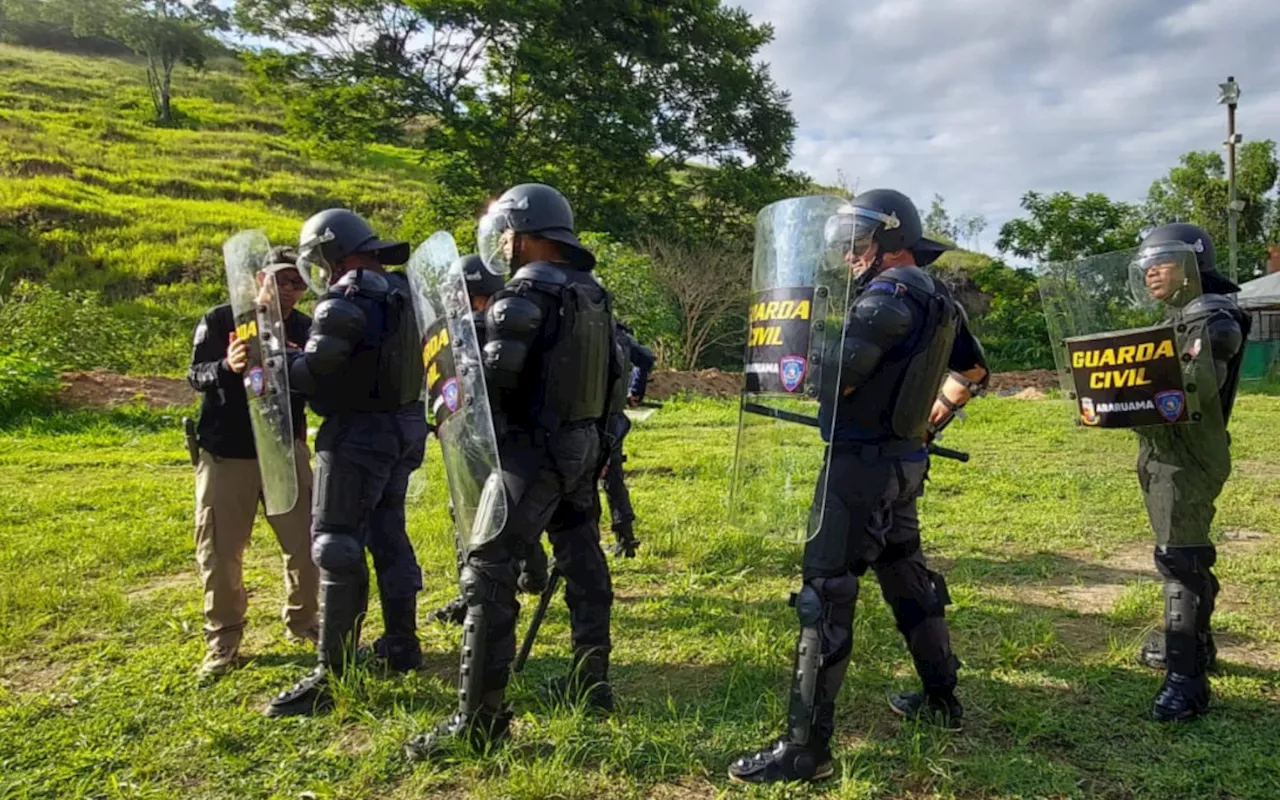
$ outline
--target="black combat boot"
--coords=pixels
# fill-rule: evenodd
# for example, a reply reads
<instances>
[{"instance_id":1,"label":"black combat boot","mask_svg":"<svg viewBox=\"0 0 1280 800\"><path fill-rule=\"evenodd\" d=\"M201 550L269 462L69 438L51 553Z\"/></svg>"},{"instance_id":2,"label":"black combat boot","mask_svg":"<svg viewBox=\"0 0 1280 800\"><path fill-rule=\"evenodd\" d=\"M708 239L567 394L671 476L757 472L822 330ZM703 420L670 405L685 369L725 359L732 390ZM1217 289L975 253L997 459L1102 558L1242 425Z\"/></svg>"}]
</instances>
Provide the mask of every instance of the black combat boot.
<instances>
[{"instance_id":1,"label":"black combat boot","mask_svg":"<svg viewBox=\"0 0 1280 800\"><path fill-rule=\"evenodd\" d=\"M321 592L322 609L318 649L319 664L310 674L274 698L264 713L270 717L305 716L323 712L333 708L333 700L329 684L332 677L340 675L353 657L367 601L368 581L352 580L334 581L331 576L322 573Z\"/></svg>"},{"instance_id":2,"label":"black combat boot","mask_svg":"<svg viewBox=\"0 0 1280 800\"><path fill-rule=\"evenodd\" d=\"M504 702L505 688L486 690L484 684L486 663L489 655L490 619L483 602L491 602L486 581L469 567L463 570L462 584L468 603L464 620L458 692L459 706L455 713L429 731L413 736L404 745L405 756L411 761L436 760L466 749L479 753L500 746L508 737L512 713Z\"/></svg>"},{"instance_id":3,"label":"black combat boot","mask_svg":"<svg viewBox=\"0 0 1280 800\"><path fill-rule=\"evenodd\" d=\"M1152 718L1159 722L1189 721L1203 714L1209 706L1211 695L1209 680L1205 674L1191 675L1168 672L1164 682L1154 701L1151 713Z\"/></svg>"},{"instance_id":4,"label":"black combat boot","mask_svg":"<svg viewBox=\"0 0 1280 800\"><path fill-rule=\"evenodd\" d=\"M788 781L821 781L834 775L830 744L834 731L834 702L848 666L852 643L853 620L858 590L857 576L847 575L809 580L791 600L802 627L794 656L786 733L762 749L739 758L729 766L729 778L735 782L761 784Z\"/></svg>"},{"instance_id":5,"label":"black combat boot","mask_svg":"<svg viewBox=\"0 0 1280 800\"><path fill-rule=\"evenodd\" d=\"M797 743L790 732L759 751L740 757L731 764L727 772L733 782L760 784L788 781L820 781L830 778L835 772L829 745L830 734L834 729L834 704L826 703L815 709L814 732L820 734L810 738L806 744Z\"/></svg>"},{"instance_id":6,"label":"black combat boot","mask_svg":"<svg viewBox=\"0 0 1280 800\"><path fill-rule=\"evenodd\" d=\"M552 679L547 685L547 691L553 701L570 704L585 701L590 708L610 714L615 708L615 702L611 686L608 681L609 648L599 647L575 649L570 675Z\"/></svg>"},{"instance_id":7,"label":"black combat boot","mask_svg":"<svg viewBox=\"0 0 1280 800\"><path fill-rule=\"evenodd\" d=\"M894 713L905 718L937 726L946 730L957 731L962 729L963 708L951 688L937 688L917 692L892 694L889 699L889 704Z\"/></svg>"},{"instance_id":8,"label":"black combat boot","mask_svg":"<svg viewBox=\"0 0 1280 800\"><path fill-rule=\"evenodd\" d=\"M1160 722L1187 721L1196 718L1207 710L1211 696L1208 678L1203 668L1209 661L1207 644L1200 628L1207 634L1207 615L1202 614L1202 599L1187 586L1177 581L1165 582L1165 659L1167 671L1165 679L1153 702L1151 713L1153 719Z\"/></svg>"}]
</instances>

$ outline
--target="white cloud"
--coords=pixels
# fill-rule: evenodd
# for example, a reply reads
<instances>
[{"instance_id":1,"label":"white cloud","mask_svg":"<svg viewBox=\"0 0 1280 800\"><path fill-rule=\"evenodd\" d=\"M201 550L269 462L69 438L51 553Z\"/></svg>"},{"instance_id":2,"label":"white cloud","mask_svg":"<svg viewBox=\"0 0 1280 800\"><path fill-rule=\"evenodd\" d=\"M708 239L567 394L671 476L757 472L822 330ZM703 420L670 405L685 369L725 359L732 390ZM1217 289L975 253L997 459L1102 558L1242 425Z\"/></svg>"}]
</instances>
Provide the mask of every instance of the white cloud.
<instances>
[{"instance_id":1,"label":"white cloud","mask_svg":"<svg viewBox=\"0 0 1280 800\"><path fill-rule=\"evenodd\" d=\"M1184 151L1219 148L1225 136L1225 110L1216 104L1217 84L1230 74L1243 86L1237 129L1248 139L1280 138L1280 5L1262 0L786 0L731 0L776 29L776 40L762 53L779 85L791 93L798 126L793 164L825 182L834 181L838 169L861 187L888 186L904 191L925 208L934 193L944 195L950 213L984 213L991 223L981 245L989 251L999 224L1019 214L1018 201L1025 190L1101 191L1118 200L1139 201Z\"/></svg>"}]
</instances>

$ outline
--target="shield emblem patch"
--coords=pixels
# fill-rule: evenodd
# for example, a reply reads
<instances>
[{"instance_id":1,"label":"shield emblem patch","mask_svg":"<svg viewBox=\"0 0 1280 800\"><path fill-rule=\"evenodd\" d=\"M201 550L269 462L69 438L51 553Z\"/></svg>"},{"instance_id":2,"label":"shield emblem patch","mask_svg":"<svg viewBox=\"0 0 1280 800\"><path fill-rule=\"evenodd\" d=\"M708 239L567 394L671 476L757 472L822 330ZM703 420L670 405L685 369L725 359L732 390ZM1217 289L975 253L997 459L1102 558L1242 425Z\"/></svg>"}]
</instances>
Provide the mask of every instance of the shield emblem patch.
<instances>
[{"instance_id":1,"label":"shield emblem patch","mask_svg":"<svg viewBox=\"0 0 1280 800\"><path fill-rule=\"evenodd\" d=\"M1182 390L1171 390L1158 393L1155 397L1155 404L1161 416L1169 422L1176 422L1182 414L1185 404L1185 396Z\"/></svg>"},{"instance_id":2,"label":"shield emblem patch","mask_svg":"<svg viewBox=\"0 0 1280 800\"><path fill-rule=\"evenodd\" d=\"M458 380L456 377L447 380L442 389L442 397L450 413L455 412L459 405L459 400L460 394Z\"/></svg>"},{"instance_id":3,"label":"shield emblem patch","mask_svg":"<svg viewBox=\"0 0 1280 800\"><path fill-rule=\"evenodd\" d=\"M265 376L264 369L260 366L255 366L248 371L247 380L250 389L255 396L261 397L266 392Z\"/></svg>"},{"instance_id":4,"label":"shield emblem patch","mask_svg":"<svg viewBox=\"0 0 1280 800\"><path fill-rule=\"evenodd\" d=\"M807 368L807 360L800 356L790 355L781 358L779 364L780 379L785 389L789 392L794 392L802 385Z\"/></svg>"},{"instance_id":5,"label":"shield emblem patch","mask_svg":"<svg viewBox=\"0 0 1280 800\"><path fill-rule=\"evenodd\" d=\"M1080 399L1080 408L1081 418L1084 424L1089 425L1097 425L1099 420L1093 400L1086 397Z\"/></svg>"}]
</instances>

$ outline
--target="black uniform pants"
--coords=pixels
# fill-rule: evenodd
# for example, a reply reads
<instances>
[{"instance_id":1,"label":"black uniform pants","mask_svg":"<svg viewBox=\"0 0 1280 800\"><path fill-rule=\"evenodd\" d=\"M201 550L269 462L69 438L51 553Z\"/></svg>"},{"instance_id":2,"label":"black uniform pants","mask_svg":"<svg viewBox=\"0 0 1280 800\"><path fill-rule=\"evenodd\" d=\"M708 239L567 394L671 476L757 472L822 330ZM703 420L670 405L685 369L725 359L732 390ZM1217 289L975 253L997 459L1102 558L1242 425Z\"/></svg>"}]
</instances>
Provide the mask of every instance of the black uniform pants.
<instances>
[{"instance_id":1,"label":"black uniform pants","mask_svg":"<svg viewBox=\"0 0 1280 800\"><path fill-rule=\"evenodd\" d=\"M516 620L520 606L515 596L518 561L546 530L557 567L563 577L575 653L591 650L607 653L610 646L610 619L613 594L609 570L600 542L599 520L600 508L596 486L601 444L598 428L591 425L561 429L542 447L527 435L512 432L500 450L509 503L507 522L496 539L473 549L468 555L463 577L481 585L463 589L470 607L478 604L479 626L484 632L483 663L470 669L479 668L486 705L493 705L506 685L516 649Z\"/></svg>"},{"instance_id":2,"label":"black uniform pants","mask_svg":"<svg viewBox=\"0 0 1280 800\"><path fill-rule=\"evenodd\" d=\"M422 588L421 571L406 530L405 501L410 475L423 461L427 430L422 405L414 404L395 412L369 412L340 414L324 419L316 440L315 490L313 500L313 550L323 574L326 570L323 561L328 560L335 568L321 580L340 583L367 575L363 552L366 548L372 556L380 594L384 600L411 600ZM326 558L319 550L327 547L360 557Z\"/></svg>"},{"instance_id":3,"label":"black uniform pants","mask_svg":"<svg viewBox=\"0 0 1280 800\"><path fill-rule=\"evenodd\" d=\"M1204 447L1197 452L1179 440L1164 442L1162 447L1153 447L1145 438L1140 444L1137 470L1146 508L1155 538L1154 561L1164 581L1165 607L1164 611L1165 659L1167 670L1184 674L1197 674L1204 669L1210 656L1207 644L1219 583L1212 570L1216 560L1216 549L1210 540L1210 527L1216 512L1215 503L1230 472L1230 460L1224 447Z\"/></svg>"},{"instance_id":4,"label":"black uniform pants","mask_svg":"<svg viewBox=\"0 0 1280 800\"><path fill-rule=\"evenodd\" d=\"M848 664L859 578L870 568L878 577L882 594L892 611L926 690L953 689L959 664L952 652L943 610L950 601L941 575L928 569L921 545L917 500L923 493L928 470L928 460L871 459L859 448L836 445L831 448L829 477L815 497L814 512L822 514L815 536L806 544L803 563L804 592L811 592L819 602L822 663L817 703L833 702Z\"/></svg>"},{"instance_id":5,"label":"black uniform pants","mask_svg":"<svg viewBox=\"0 0 1280 800\"><path fill-rule=\"evenodd\" d=\"M610 453L604 483L604 487L611 513L611 525L616 528L634 522L635 516L628 488L625 483L624 467L625 457L623 449L623 443L631 427L631 420L623 413L612 414L609 421L610 433L613 438L613 448Z\"/></svg>"}]
</instances>

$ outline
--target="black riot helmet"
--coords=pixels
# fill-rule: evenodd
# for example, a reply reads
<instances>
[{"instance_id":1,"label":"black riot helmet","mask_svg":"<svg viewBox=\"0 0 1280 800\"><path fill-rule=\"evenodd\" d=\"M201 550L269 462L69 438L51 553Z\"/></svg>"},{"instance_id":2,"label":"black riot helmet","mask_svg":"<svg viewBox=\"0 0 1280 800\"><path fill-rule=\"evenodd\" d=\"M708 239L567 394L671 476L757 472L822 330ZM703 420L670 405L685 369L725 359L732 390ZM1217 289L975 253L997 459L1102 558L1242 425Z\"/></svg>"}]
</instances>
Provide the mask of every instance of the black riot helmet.
<instances>
[{"instance_id":1,"label":"black riot helmet","mask_svg":"<svg viewBox=\"0 0 1280 800\"><path fill-rule=\"evenodd\" d=\"M348 256L359 253L371 254L383 265L405 264L410 254L409 243L380 239L368 221L349 209L334 208L319 212L308 219L302 226L298 251L298 268L314 292L321 294L327 290L329 282L337 277L337 265Z\"/></svg>"},{"instance_id":2,"label":"black riot helmet","mask_svg":"<svg viewBox=\"0 0 1280 800\"><path fill-rule=\"evenodd\" d=\"M924 237L921 219L914 203L905 195L895 190L885 189L873 189L859 194L840 212L829 219L826 226L826 242L829 247L837 247L856 256L865 252L873 242L878 245L877 263L881 254L903 250L911 251L918 266L928 266L950 247Z\"/></svg>"},{"instance_id":3,"label":"black riot helmet","mask_svg":"<svg viewBox=\"0 0 1280 800\"><path fill-rule=\"evenodd\" d=\"M1200 227L1190 223L1172 223L1155 228L1145 236L1139 246L1138 261L1142 263L1152 262L1160 257L1162 253L1174 250L1184 250L1190 259L1193 254L1200 281L1201 292L1212 294L1231 294L1239 291L1240 287L1217 271L1215 264L1214 243L1209 233Z\"/></svg>"},{"instance_id":4,"label":"black riot helmet","mask_svg":"<svg viewBox=\"0 0 1280 800\"><path fill-rule=\"evenodd\" d=\"M460 257L455 263L452 268L461 272L464 278L469 298L484 297L491 297L504 287L505 283L504 276L496 274L489 269L478 254L471 254Z\"/></svg>"},{"instance_id":5,"label":"black riot helmet","mask_svg":"<svg viewBox=\"0 0 1280 800\"><path fill-rule=\"evenodd\" d=\"M511 266L504 247L504 236L508 230L515 234L529 234L560 243L568 248L567 254L573 267L590 270L595 266L595 257L583 245L575 233L573 212L566 198L558 190L543 184L532 183L518 185L506 191L490 207L479 223L477 235L481 257L491 271L503 273Z\"/></svg>"}]
</instances>

